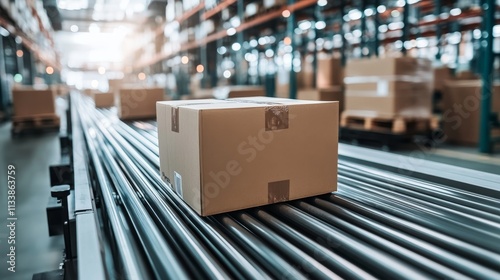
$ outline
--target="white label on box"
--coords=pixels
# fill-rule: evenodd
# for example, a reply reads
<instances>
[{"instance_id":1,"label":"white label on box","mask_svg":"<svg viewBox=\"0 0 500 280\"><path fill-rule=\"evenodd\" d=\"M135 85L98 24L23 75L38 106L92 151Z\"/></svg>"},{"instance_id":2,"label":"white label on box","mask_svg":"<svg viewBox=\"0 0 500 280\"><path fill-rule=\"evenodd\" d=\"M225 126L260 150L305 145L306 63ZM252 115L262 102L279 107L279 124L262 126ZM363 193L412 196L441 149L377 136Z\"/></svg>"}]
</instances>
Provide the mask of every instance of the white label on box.
<instances>
[{"instance_id":1,"label":"white label on box","mask_svg":"<svg viewBox=\"0 0 500 280\"><path fill-rule=\"evenodd\" d=\"M174 185L175 191L181 198L183 197L182 188L182 176L178 173L175 170L174 173Z\"/></svg>"},{"instance_id":2,"label":"white label on box","mask_svg":"<svg viewBox=\"0 0 500 280\"><path fill-rule=\"evenodd\" d=\"M387 96L389 88L388 81L384 80L382 80L377 82L377 96Z\"/></svg>"}]
</instances>

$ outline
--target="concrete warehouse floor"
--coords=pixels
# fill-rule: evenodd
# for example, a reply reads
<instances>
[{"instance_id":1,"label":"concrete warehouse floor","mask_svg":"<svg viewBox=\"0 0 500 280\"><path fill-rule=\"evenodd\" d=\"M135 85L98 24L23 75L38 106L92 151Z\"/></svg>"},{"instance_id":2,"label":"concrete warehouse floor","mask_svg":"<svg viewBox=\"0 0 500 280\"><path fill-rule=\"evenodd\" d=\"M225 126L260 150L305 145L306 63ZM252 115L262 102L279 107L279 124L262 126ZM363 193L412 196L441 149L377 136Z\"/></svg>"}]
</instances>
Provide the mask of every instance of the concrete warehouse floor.
<instances>
[{"instance_id":1,"label":"concrete warehouse floor","mask_svg":"<svg viewBox=\"0 0 500 280\"><path fill-rule=\"evenodd\" d=\"M49 237L47 221L45 208L50 195L50 182L48 170L49 165L57 164L60 159L58 133L54 132L47 134L33 135L12 139L10 131L11 123L0 123L0 153L2 157L0 164L0 184L1 188L0 215L1 224L0 229L0 279L5 280L32 279L32 274L57 269L62 259L64 244L62 235ZM7 244L8 233L7 222L7 164L13 164L16 168L16 215L18 219L16 225L16 273L7 270L7 249L11 246Z\"/></svg>"}]
</instances>

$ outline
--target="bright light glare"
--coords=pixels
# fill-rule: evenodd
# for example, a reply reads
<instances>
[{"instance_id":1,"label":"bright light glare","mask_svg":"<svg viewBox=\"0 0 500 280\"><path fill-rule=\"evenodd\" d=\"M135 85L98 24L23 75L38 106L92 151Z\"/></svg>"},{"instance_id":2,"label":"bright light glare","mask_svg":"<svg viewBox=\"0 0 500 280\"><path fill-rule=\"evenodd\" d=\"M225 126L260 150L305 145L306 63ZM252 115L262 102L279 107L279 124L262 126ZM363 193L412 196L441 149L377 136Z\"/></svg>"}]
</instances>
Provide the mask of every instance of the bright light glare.
<instances>
[{"instance_id":1,"label":"bright light glare","mask_svg":"<svg viewBox=\"0 0 500 280\"><path fill-rule=\"evenodd\" d=\"M78 32L79 28L77 25L71 25L70 30L73 32Z\"/></svg>"},{"instance_id":2,"label":"bright light glare","mask_svg":"<svg viewBox=\"0 0 500 280\"><path fill-rule=\"evenodd\" d=\"M183 56L181 59L181 63L183 64L187 64L189 61L189 60L188 56Z\"/></svg>"},{"instance_id":3,"label":"bright light glare","mask_svg":"<svg viewBox=\"0 0 500 280\"><path fill-rule=\"evenodd\" d=\"M60 0L56 2L58 3L57 4L59 8L59 9L68 10L78 10L87 9L88 7L88 0Z\"/></svg>"},{"instance_id":4,"label":"bright light glare","mask_svg":"<svg viewBox=\"0 0 500 280\"><path fill-rule=\"evenodd\" d=\"M232 36L236 34L236 29L232 27L227 30L227 34L228 36Z\"/></svg>"},{"instance_id":5,"label":"bright light glare","mask_svg":"<svg viewBox=\"0 0 500 280\"><path fill-rule=\"evenodd\" d=\"M315 23L315 28L319 30L324 29L326 27L326 23L323 21L319 21Z\"/></svg>"},{"instance_id":6,"label":"bright light glare","mask_svg":"<svg viewBox=\"0 0 500 280\"><path fill-rule=\"evenodd\" d=\"M265 52L266 57L270 57L269 58L273 56L274 55L274 51L271 49L267 49Z\"/></svg>"},{"instance_id":7,"label":"bright light glare","mask_svg":"<svg viewBox=\"0 0 500 280\"><path fill-rule=\"evenodd\" d=\"M374 10L372 9L365 9L364 14L366 17L372 16L374 14Z\"/></svg>"},{"instance_id":8,"label":"bright light glare","mask_svg":"<svg viewBox=\"0 0 500 280\"><path fill-rule=\"evenodd\" d=\"M94 89L98 88L99 84L100 83L96 80L92 80L91 83L91 87Z\"/></svg>"},{"instance_id":9,"label":"bright light glare","mask_svg":"<svg viewBox=\"0 0 500 280\"><path fill-rule=\"evenodd\" d=\"M500 37L500 25L495 25L493 28L493 37Z\"/></svg>"},{"instance_id":10,"label":"bright light glare","mask_svg":"<svg viewBox=\"0 0 500 280\"><path fill-rule=\"evenodd\" d=\"M407 1L404 0L399 0L396 2L396 6L400 7L404 7L405 6L405 2Z\"/></svg>"},{"instance_id":11,"label":"bright light glare","mask_svg":"<svg viewBox=\"0 0 500 280\"><path fill-rule=\"evenodd\" d=\"M450 15L453 16L457 16L461 14L461 9L459 8L455 8L450 10Z\"/></svg>"},{"instance_id":12,"label":"bright light glare","mask_svg":"<svg viewBox=\"0 0 500 280\"><path fill-rule=\"evenodd\" d=\"M361 30L357 29L353 31L352 32L353 36L356 37L361 37L362 34Z\"/></svg>"},{"instance_id":13,"label":"bright light glare","mask_svg":"<svg viewBox=\"0 0 500 280\"><path fill-rule=\"evenodd\" d=\"M381 33L384 33L388 31L388 26L386 25L381 25L378 27L378 31Z\"/></svg>"},{"instance_id":14,"label":"bright light glare","mask_svg":"<svg viewBox=\"0 0 500 280\"><path fill-rule=\"evenodd\" d=\"M138 79L141 80L145 80L146 78L146 74L142 72L141 71L138 75Z\"/></svg>"},{"instance_id":15,"label":"bright light glare","mask_svg":"<svg viewBox=\"0 0 500 280\"><path fill-rule=\"evenodd\" d=\"M384 13L386 11L386 7L383 5L379 5L377 8L377 12L380 13Z\"/></svg>"},{"instance_id":16,"label":"bright light glare","mask_svg":"<svg viewBox=\"0 0 500 280\"><path fill-rule=\"evenodd\" d=\"M284 18L288 18L291 14L289 10L283 10L282 15Z\"/></svg>"},{"instance_id":17,"label":"bright light glare","mask_svg":"<svg viewBox=\"0 0 500 280\"><path fill-rule=\"evenodd\" d=\"M283 39L285 45L291 45L292 42L290 37L285 37L284 40Z\"/></svg>"},{"instance_id":18,"label":"bright light glare","mask_svg":"<svg viewBox=\"0 0 500 280\"><path fill-rule=\"evenodd\" d=\"M98 68L98 73L102 75L105 74L106 70L105 68L101 66L101 67Z\"/></svg>"},{"instance_id":19,"label":"bright light glare","mask_svg":"<svg viewBox=\"0 0 500 280\"><path fill-rule=\"evenodd\" d=\"M99 33L100 31L100 29L98 25L94 23L91 23L89 27L89 32L92 33Z\"/></svg>"},{"instance_id":20,"label":"bright light glare","mask_svg":"<svg viewBox=\"0 0 500 280\"><path fill-rule=\"evenodd\" d=\"M50 66L49 66L47 67L46 68L46 73L50 75L54 73L54 69Z\"/></svg>"},{"instance_id":21,"label":"bright light glare","mask_svg":"<svg viewBox=\"0 0 500 280\"><path fill-rule=\"evenodd\" d=\"M303 21L299 23L298 26L300 29L304 30L308 30L312 26L310 21Z\"/></svg>"},{"instance_id":22,"label":"bright light glare","mask_svg":"<svg viewBox=\"0 0 500 280\"><path fill-rule=\"evenodd\" d=\"M233 43L232 46L233 51L239 51L241 49L241 45L240 44L236 42L237 43Z\"/></svg>"},{"instance_id":23,"label":"bright light glare","mask_svg":"<svg viewBox=\"0 0 500 280\"><path fill-rule=\"evenodd\" d=\"M391 16L394 17L399 17L400 16L400 12L398 10L395 10L391 11Z\"/></svg>"},{"instance_id":24,"label":"bright light glare","mask_svg":"<svg viewBox=\"0 0 500 280\"><path fill-rule=\"evenodd\" d=\"M14 81L18 83L21 83L23 79L23 78L21 74L18 73L14 75Z\"/></svg>"},{"instance_id":25,"label":"bright light glare","mask_svg":"<svg viewBox=\"0 0 500 280\"><path fill-rule=\"evenodd\" d=\"M227 51L226 47L222 46L220 48L219 47L217 51L220 55L224 55Z\"/></svg>"},{"instance_id":26,"label":"bright light glare","mask_svg":"<svg viewBox=\"0 0 500 280\"><path fill-rule=\"evenodd\" d=\"M322 7L327 5L328 1L326 0L318 0L317 3L318 6Z\"/></svg>"},{"instance_id":27,"label":"bright light glare","mask_svg":"<svg viewBox=\"0 0 500 280\"><path fill-rule=\"evenodd\" d=\"M223 76L226 78L230 78L231 76L231 72L228 70L226 70L223 72Z\"/></svg>"},{"instance_id":28,"label":"bright light glare","mask_svg":"<svg viewBox=\"0 0 500 280\"><path fill-rule=\"evenodd\" d=\"M22 50L17 50L16 53L17 57L23 57L24 54Z\"/></svg>"},{"instance_id":29,"label":"bright light glare","mask_svg":"<svg viewBox=\"0 0 500 280\"><path fill-rule=\"evenodd\" d=\"M202 73L204 70L204 66L200 64L198 66L197 64L196 70L198 73Z\"/></svg>"},{"instance_id":30,"label":"bright light glare","mask_svg":"<svg viewBox=\"0 0 500 280\"><path fill-rule=\"evenodd\" d=\"M362 15L361 11L360 11L356 9L349 11L348 15L351 20L359 20L362 16Z\"/></svg>"},{"instance_id":31,"label":"bright light glare","mask_svg":"<svg viewBox=\"0 0 500 280\"><path fill-rule=\"evenodd\" d=\"M474 39L480 39L481 37L481 33L480 29L476 29L473 31L473 35ZM494 29L495 31L495 28Z\"/></svg>"}]
</instances>

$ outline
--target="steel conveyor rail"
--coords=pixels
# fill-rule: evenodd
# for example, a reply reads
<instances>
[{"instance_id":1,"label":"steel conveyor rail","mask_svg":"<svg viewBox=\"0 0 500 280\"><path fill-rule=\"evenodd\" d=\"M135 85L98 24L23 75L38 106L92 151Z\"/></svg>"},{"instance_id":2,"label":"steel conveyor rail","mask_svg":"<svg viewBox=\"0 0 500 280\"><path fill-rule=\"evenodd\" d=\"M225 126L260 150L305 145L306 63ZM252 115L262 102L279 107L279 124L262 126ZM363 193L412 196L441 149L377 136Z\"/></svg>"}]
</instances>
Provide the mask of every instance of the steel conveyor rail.
<instances>
[{"instance_id":1,"label":"steel conveyor rail","mask_svg":"<svg viewBox=\"0 0 500 280\"><path fill-rule=\"evenodd\" d=\"M209 217L200 217L180 199L160 177L157 141L154 122L125 123L118 120L112 110L95 110L90 100L76 95L91 159L96 170L96 177L113 230L118 232L122 231L114 220L119 212L126 216L127 224L133 234L117 236L122 244L142 244L123 248L119 262L131 262L132 271L124 271L126 275L151 272L157 279L230 279L264 279L279 278L348 279L403 278L500 279L500 199L494 195L488 195L470 188L462 188L403 175L342 157L339 161L339 191L333 194ZM126 252L136 249L149 258L143 263L133 258L124 259ZM118 193L119 199L113 199L112 193Z\"/></svg>"}]
</instances>

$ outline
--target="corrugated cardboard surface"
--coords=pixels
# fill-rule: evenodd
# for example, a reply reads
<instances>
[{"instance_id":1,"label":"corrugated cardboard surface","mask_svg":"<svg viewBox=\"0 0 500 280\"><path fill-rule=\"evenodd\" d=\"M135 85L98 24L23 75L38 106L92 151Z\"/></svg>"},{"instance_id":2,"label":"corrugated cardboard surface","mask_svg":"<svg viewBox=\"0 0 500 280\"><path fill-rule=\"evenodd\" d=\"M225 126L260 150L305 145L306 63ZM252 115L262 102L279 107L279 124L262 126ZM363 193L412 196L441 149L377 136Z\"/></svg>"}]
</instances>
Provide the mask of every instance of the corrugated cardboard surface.
<instances>
[{"instance_id":1,"label":"corrugated cardboard surface","mask_svg":"<svg viewBox=\"0 0 500 280\"><path fill-rule=\"evenodd\" d=\"M94 98L95 106L98 108L102 108L111 107L115 105L115 101L114 100L115 95L111 92L107 92L109 93L96 93L94 94Z\"/></svg>"},{"instance_id":2,"label":"corrugated cardboard surface","mask_svg":"<svg viewBox=\"0 0 500 280\"><path fill-rule=\"evenodd\" d=\"M434 69L434 90L438 91L442 91L444 86L445 81L449 80L453 78L451 71L451 69L447 67L440 67Z\"/></svg>"},{"instance_id":3,"label":"corrugated cardboard surface","mask_svg":"<svg viewBox=\"0 0 500 280\"><path fill-rule=\"evenodd\" d=\"M344 108L344 92L341 86L333 87L318 89L302 89L298 90L297 95L297 99L302 100L330 101L339 101L339 111L342 112Z\"/></svg>"},{"instance_id":4,"label":"corrugated cardboard surface","mask_svg":"<svg viewBox=\"0 0 500 280\"><path fill-rule=\"evenodd\" d=\"M449 81L445 84L443 92L443 129L446 136L446 141L462 144L473 145L477 144L479 140L479 131L481 84L481 80L470 80L466 81ZM496 112L500 115L500 84L496 83L493 88L492 97L492 112ZM492 136L500 136L498 132Z\"/></svg>"},{"instance_id":5,"label":"corrugated cardboard surface","mask_svg":"<svg viewBox=\"0 0 500 280\"><path fill-rule=\"evenodd\" d=\"M44 114L56 114L55 105L55 95L56 95L52 89L41 90L37 90L25 88L20 89L13 89L12 94L13 98L13 102L14 116L19 117L32 116Z\"/></svg>"},{"instance_id":6,"label":"corrugated cardboard surface","mask_svg":"<svg viewBox=\"0 0 500 280\"><path fill-rule=\"evenodd\" d=\"M163 88L141 88L121 88L118 93L118 98L114 98L118 109L119 118L123 119L133 119L154 118L156 115L156 101L163 101L165 98Z\"/></svg>"},{"instance_id":7,"label":"corrugated cardboard surface","mask_svg":"<svg viewBox=\"0 0 500 280\"><path fill-rule=\"evenodd\" d=\"M428 93L423 93L416 91L409 91L398 95L394 97L363 95L363 93L346 91L345 100L345 110L355 115L361 115L395 117L395 116L416 117L423 118L432 116L432 96Z\"/></svg>"},{"instance_id":8,"label":"corrugated cardboard surface","mask_svg":"<svg viewBox=\"0 0 500 280\"><path fill-rule=\"evenodd\" d=\"M242 209L271 203L327 193L336 190L337 174L338 113L338 102L303 101L273 98L255 97L227 100L198 100L159 102L157 106L161 172L164 177L169 179L174 189L181 193L184 200L201 215L209 215Z\"/></svg>"},{"instance_id":9,"label":"corrugated cardboard surface","mask_svg":"<svg viewBox=\"0 0 500 280\"><path fill-rule=\"evenodd\" d=\"M347 84L346 89L350 92L361 92L365 95L380 96L394 96L400 93L405 94L403 93L408 91L415 92L419 92L431 94L432 92L432 84L428 82L418 82L396 81L390 81L382 79L376 82L370 82L351 84Z\"/></svg>"},{"instance_id":10,"label":"corrugated cardboard surface","mask_svg":"<svg viewBox=\"0 0 500 280\"><path fill-rule=\"evenodd\" d=\"M226 86L224 87L220 87L213 89L213 96L218 99L235 98L242 97L265 96L265 89L261 86Z\"/></svg>"},{"instance_id":11,"label":"corrugated cardboard surface","mask_svg":"<svg viewBox=\"0 0 500 280\"><path fill-rule=\"evenodd\" d=\"M339 86L343 85L343 72L341 63L341 59L330 57L324 57L318 56L318 62L317 60L318 69L316 79L316 88L322 88L334 86Z\"/></svg>"},{"instance_id":12,"label":"corrugated cardboard surface","mask_svg":"<svg viewBox=\"0 0 500 280\"><path fill-rule=\"evenodd\" d=\"M348 60L345 69L345 77L372 76L381 76L404 75L413 76L417 74L422 75L426 74L432 76L432 68L430 60L426 59L407 57L398 57L396 58L388 57L386 58L354 59Z\"/></svg>"}]
</instances>

